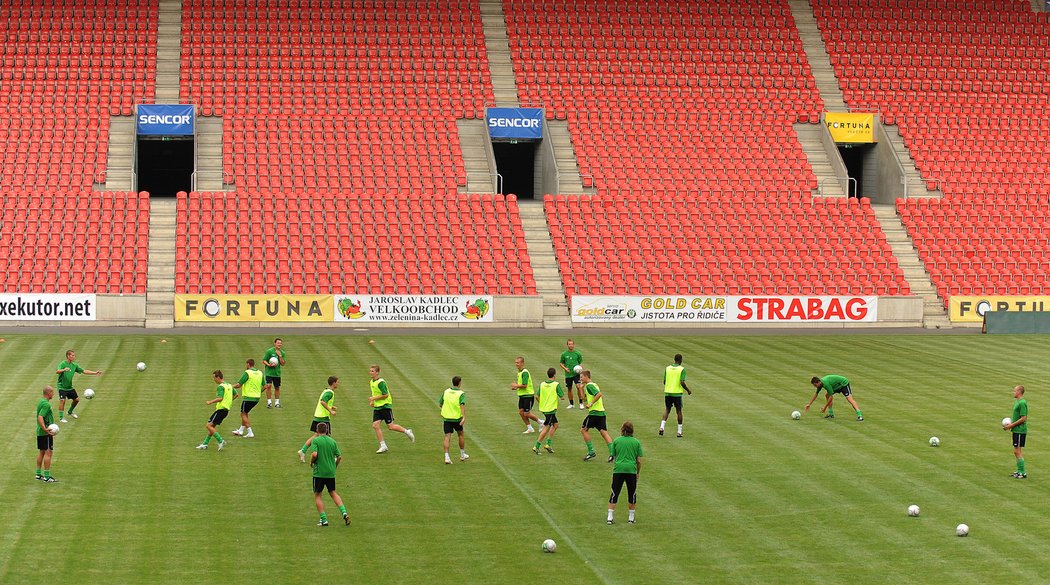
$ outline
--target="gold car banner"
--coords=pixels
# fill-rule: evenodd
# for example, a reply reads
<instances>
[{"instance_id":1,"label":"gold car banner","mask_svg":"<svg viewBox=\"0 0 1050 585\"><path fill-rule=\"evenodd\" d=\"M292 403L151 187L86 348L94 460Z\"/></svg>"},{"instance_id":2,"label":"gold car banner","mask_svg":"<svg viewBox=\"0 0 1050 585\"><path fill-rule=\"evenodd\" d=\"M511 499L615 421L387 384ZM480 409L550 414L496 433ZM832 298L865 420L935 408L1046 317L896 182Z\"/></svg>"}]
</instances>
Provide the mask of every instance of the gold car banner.
<instances>
[{"instance_id":1,"label":"gold car banner","mask_svg":"<svg viewBox=\"0 0 1050 585\"><path fill-rule=\"evenodd\" d=\"M983 322L985 313L990 311L1037 312L1050 310L1050 296L998 296L994 295L982 296L965 296L957 295L949 298L949 317L952 322Z\"/></svg>"},{"instance_id":2,"label":"gold car banner","mask_svg":"<svg viewBox=\"0 0 1050 585\"><path fill-rule=\"evenodd\" d=\"M825 116L825 122L833 140L837 143L874 143L874 114L838 113L827 112Z\"/></svg>"},{"instance_id":3,"label":"gold car banner","mask_svg":"<svg viewBox=\"0 0 1050 585\"><path fill-rule=\"evenodd\" d=\"M175 294L175 321L188 322L334 322L332 295L203 295Z\"/></svg>"}]
</instances>

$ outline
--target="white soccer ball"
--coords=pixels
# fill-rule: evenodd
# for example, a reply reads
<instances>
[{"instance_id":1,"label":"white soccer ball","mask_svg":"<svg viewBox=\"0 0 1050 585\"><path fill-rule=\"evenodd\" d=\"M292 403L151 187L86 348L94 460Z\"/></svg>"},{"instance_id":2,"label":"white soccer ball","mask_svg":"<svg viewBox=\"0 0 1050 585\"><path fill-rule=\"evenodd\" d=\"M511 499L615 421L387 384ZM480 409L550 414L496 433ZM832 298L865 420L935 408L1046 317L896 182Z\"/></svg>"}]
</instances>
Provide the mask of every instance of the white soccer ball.
<instances>
[{"instance_id":1,"label":"white soccer ball","mask_svg":"<svg viewBox=\"0 0 1050 585\"><path fill-rule=\"evenodd\" d=\"M934 436L929 439L929 442L930 446L934 447L938 447L940 442L938 437Z\"/></svg>"},{"instance_id":2,"label":"white soccer ball","mask_svg":"<svg viewBox=\"0 0 1050 585\"><path fill-rule=\"evenodd\" d=\"M791 418L794 420L798 420L802 417L800 412L796 410L791 413Z\"/></svg>"},{"instance_id":3,"label":"white soccer ball","mask_svg":"<svg viewBox=\"0 0 1050 585\"><path fill-rule=\"evenodd\" d=\"M956 529L957 536L962 537L968 536L969 532L969 526L966 524L959 524Z\"/></svg>"},{"instance_id":4,"label":"white soccer ball","mask_svg":"<svg viewBox=\"0 0 1050 585\"><path fill-rule=\"evenodd\" d=\"M279 360L277 356L274 356L270 358L269 362L268 362L270 366L276 366L279 364Z\"/></svg>"},{"instance_id":5,"label":"white soccer ball","mask_svg":"<svg viewBox=\"0 0 1050 585\"><path fill-rule=\"evenodd\" d=\"M557 546L554 540L550 539L545 539L542 544L542 548L543 552L551 553L555 552Z\"/></svg>"},{"instance_id":6,"label":"white soccer ball","mask_svg":"<svg viewBox=\"0 0 1050 585\"><path fill-rule=\"evenodd\" d=\"M84 392L84 398L90 400L91 398L92 400L95 395L95 393L93 389L87 388Z\"/></svg>"},{"instance_id":7,"label":"white soccer ball","mask_svg":"<svg viewBox=\"0 0 1050 585\"><path fill-rule=\"evenodd\" d=\"M54 435L58 434L60 430L60 428L58 424L53 423L47 427L48 431L49 431Z\"/></svg>"},{"instance_id":8,"label":"white soccer ball","mask_svg":"<svg viewBox=\"0 0 1050 585\"><path fill-rule=\"evenodd\" d=\"M581 373L583 371L583 367L580 365L576 365L573 369L573 371L577 374Z\"/></svg>"},{"instance_id":9,"label":"white soccer ball","mask_svg":"<svg viewBox=\"0 0 1050 585\"><path fill-rule=\"evenodd\" d=\"M920 509L918 505L910 505L907 510L908 516L913 517L918 517L920 514Z\"/></svg>"},{"instance_id":10,"label":"white soccer ball","mask_svg":"<svg viewBox=\"0 0 1050 585\"><path fill-rule=\"evenodd\" d=\"M1002 426L1006 426L1012 423L1012 422L1011 418L1007 417L1002 420Z\"/></svg>"},{"instance_id":11,"label":"white soccer ball","mask_svg":"<svg viewBox=\"0 0 1050 585\"><path fill-rule=\"evenodd\" d=\"M136 369L141 372L145 370L147 365L143 362L138 362L136 365Z\"/></svg>"}]
</instances>

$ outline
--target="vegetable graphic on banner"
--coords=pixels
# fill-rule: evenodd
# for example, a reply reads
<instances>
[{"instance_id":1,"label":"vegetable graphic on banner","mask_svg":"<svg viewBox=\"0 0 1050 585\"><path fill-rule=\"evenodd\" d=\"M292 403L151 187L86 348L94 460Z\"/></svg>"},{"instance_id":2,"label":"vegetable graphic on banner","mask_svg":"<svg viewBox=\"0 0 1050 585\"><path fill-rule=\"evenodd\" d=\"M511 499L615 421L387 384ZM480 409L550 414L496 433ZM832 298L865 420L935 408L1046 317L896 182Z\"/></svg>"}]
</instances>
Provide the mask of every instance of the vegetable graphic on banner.
<instances>
[{"instance_id":1,"label":"vegetable graphic on banner","mask_svg":"<svg viewBox=\"0 0 1050 585\"><path fill-rule=\"evenodd\" d=\"M338 308L340 314L349 319L358 319L364 316L365 313L362 310L362 305L360 301L348 298L344 298L339 301Z\"/></svg>"},{"instance_id":2,"label":"vegetable graphic on banner","mask_svg":"<svg viewBox=\"0 0 1050 585\"><path fill-rule=\"evenodd\" d=\"M466 312L460 314L468 319L483 319L488 312L490 307L488 302L484 299L478 299L471 303L466 304Z\"/></svg>"}]
</instances>

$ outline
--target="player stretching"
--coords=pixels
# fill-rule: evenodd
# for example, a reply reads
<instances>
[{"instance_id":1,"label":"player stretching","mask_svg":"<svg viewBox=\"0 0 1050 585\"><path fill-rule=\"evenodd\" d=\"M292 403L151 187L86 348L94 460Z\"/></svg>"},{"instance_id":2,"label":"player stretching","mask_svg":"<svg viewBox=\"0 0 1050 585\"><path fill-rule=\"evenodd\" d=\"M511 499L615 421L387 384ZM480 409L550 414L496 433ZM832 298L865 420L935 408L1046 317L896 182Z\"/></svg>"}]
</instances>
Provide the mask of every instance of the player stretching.
<instances>
[{"instance_id":1,"label":"player stretching","mask_svg":"<svg viewBox=\"0 0 1050 585\"><path fill-rule=\"evenodd\" d=\"M327 423L328 432L331 433L331 417L335 415L337 409L334 405L334 392L338 385L338 377L331 375L328 379L328 387L322 391L315 408L314 418L310 427L310 431L314 433L305 443L303 447L297 452L301 461L305 462L306 458L306 454L314 438L318 436L317 429L320 423Z\"/></svg>"},{"instance_id":2,"label":"player stretching","mask_svg":"<svg viewBox=\"0 0 1050 585\"><path fill-rule=\"evenodd\" d=\"M384 422L389 430L403 433L414 443L415 438L411 429L407 429L393 422L392 401L385 379L379 377L380 365L371 365L369 371L371 377L370 384L371 395L368 400L373 409L373 418L372 427L379 442L379 448L376 453L384 453L388 451L388 447L383 437L380 423Z\"/></svg>"},{"instance_id":3,"label":"player stretching","mask_svg":"<svg viewBox=\"0 0 1050 585\"><path fill-rule=\"evenodd\" d=\"M664 379L665 409L659 430L659 435L664 436L666 422L673 407L676 411L677 417L677 437L681 438L683 434L683 391L691 395L691 391L685 383L686 371L682 364L683 358L682 354L677 354L673 357L675 363L665 368Z\"/></svg>"},{"instance_id":4,"label":"player stretching","mask_svg":"<svg viewBox=\"0 0 1050 585\"><path fill-rule=\"evenodd\" d=\"M591 382L591 373L588 369L581 372L581 379L588 397L586 403L581 403L581 409L585 407L589 410L581 426L581 432L589 451L582 460L586 461L592 459L596 456L590 434L589 429L596 429L600 434L607 444L609 451L609 462L613 462L612 439L607 431L606 413L603 402L603 394L597 384Z\"/></svg>"},{"instance_id":5,"label":"player stretching","mask_svg":"<svg viewBox=\"0 0 1050 585\"><path fill-rule=\"evenodd\" d=\"M539 421L538 417L531 412L534 402L535 393L534 386L530 373L524 366L525 360L520 356L515 359L515 365L517 369L517 382L511 384L510 388L516 391L518 398L518 413L526 427L523 434L532 433L536 431L532 425L532 421Z\"/></svg>"},{"instance_id":6,"label":"player stretching","mask_svg":"<svg viewBox=\"0 0 1050 585\"><path fill-rule=\"evenodd\" d=\"M60 400L59 409L59 418L62 423L69 422L65 417L65 405L67 398L72 401L68 414L75 419L80 418L74 411L79 403L79 397L77 392L73 387L74 374L79 373L90 375L101 376L104 372L87 370L75 362L75 354L74 350L68 350L64 361L60 363L56 372L58 376L57 387Z\"/></svg>"},{"instance_id":7,"label":"player stretching","mask_svg":"<svg viewBox=\"0 0 1050 585\"><path fill-rule=\"evenodd\" d=\"M51 476L50 472L53 452L53 433L48 427L54 422L53 411L50 402L54 395L54 388L47 386L43 388L42 397L38 402L36 410L36 437L38 452L36 460L36 472L35 479L50 483L58 483L57 479Z\"/></svg>"},{"instance_id":8,"label":"player stretching","mask_svg":"<svg viewBox=\"0 0 1050 585\"><path fill-rule=\"evenodd\" d=\"M626 483L628 490L629 523L633 524L635 520L637 482L639 477L642 464L643 452L641 444L634 436L633 424L629 421L625 421L621 428L621 435L610 445L614 461L611 494L608 507L607 524L613 524L615 508L622 488Z\"/></svg>"},{"instance_id":9,"label":"player stretching","mask_svg":"<svg viewBox=\"0 0 1050 585\"><path fill-rule=\"evenodd\" d=\"M336 469L341 461L341 453L335 440L329 436L329 424L321 422L316 427L317 436L312 442L310 455L313 472L312 484L315 504L320 516L318 526L325 527L329 525L322 498L322 492L327 489L331 498L338 507L346 525L350 525L350 518L341 498L337 492L335 479Z\"/></svg>"},{"instance_id":10,"label":"player stretching","mask_svg":"<svg viewBox=\"0 0 1050 585\"><path fill-rule=\"evenodd\" d=\"M825 418L834 418L834 412L832 406L835 393L841 393L854 409L857 417L857 421L863 421L864 419L857 403L852 395L849 381L845 376L831 374L823 377L811 377L811 384L816 388L816 392L814 396L805 407L805 411L808 411L813 403L819 395L820 391L824 390L827 397L827 401L825 405L821 410L822 413L826 412Z\"/></svg>"},{"instance_id":11,"label":"player stretching","mask_svg":"<svg viewBox=\"0 0 1050 585\"><path fill-rule=\"evenodd\" d=\"M283 340L280 338L274 338L274 345L265 352L264 357L265 390L267 398L267 408L271 408L271 389L275 398L273 407L277 408L281 408L280 400L282 368L285 364L285 352L283 349ZM272 364L272 359L276 357L279 362L275 365Z\"/></svg>"},{"instance_id":12,"label":"player stretching","mask_svg":"<svg viewBox=\"0 0 1050 585\"><path fill-rule=\"evenodd\" d=\"M1024 386L1019 385L1014 388L1013 395L1015 400L1009 424L1003 426L1004 430L1012 431L1012 441L1016 461L1017 471L1011 476L1018 479L1026 479L1027 477L1022 449L1026 446L1028 407L1027 402L1024 396L1025 390Z\"/></svg>"},{"instance_id":13,"label":"player stretching","mask_svg":"<svg viewBox=\"0 0 1050 585\"><path fill-rule=\"evenodd\" d=\"M464 461L470 459L465 450L464 426L465 422L466 410L465 404L466 400L464 391L459 388L461 381L461 376L453 376L452 381L452 387L445 390L439 400L440 412L443 419L444 443L444 464L452 464L449 452L452 431L458 432L458 437L461 456L459 460Z\"/></svg>"},{"instance_id":14,"label":"player stretching","mask_svg":"<svg viewBox=\"0 0 1050 585\"><path fill-rule=\"evenodd\" d=\"M547 370L548 379L540 384L536 397L539 403L539 409L545 416L541 429L533 450L535 454L539 455L542 442L546 439L545 450L553 455L552 439L558 427L557 411L559 399L563 398L565 393L561 384L555 380L556 369L552 367Z\"/></svg>"},{"instance_id":15,"label":"player stretching","mask_svg":"<svg viewBox=\"0 0 1050 585\"><path fill-rule=\"evenodd\" d=\"M221 424L228 414L233 402L237 395L231 384L224 382L224 376L220 369L213 372L213 380L217 384L216 393L216 398L205 402L206 405L215 405L215 409L205 425L208 434L202 443L195 448L202 450L206 450L213 436L218 442L217 450L222 450L225 445L225 441L217 431L217 427Z\"/></svg>"},{"instance_id":16,"label":"player stretching","mask_svg":"<svg viewBox=\"0 0 1050 585\"><path fill-rule=\"evenodd\" d=\"M569 403L568 409L574 409L573 394L574 387L579 399L581 409L584 402L584 393L581 381L580 374L575 372L575 367L582 364L583 358L581 353L575 349L575 344L573 339L568 339L566 344L568 349L561 354L559 364L564 371L566 391L568 395Z\"/></svg>"},{"instance_id":17,"label":"player stretching","mask_svg":"<svg viewBox=\"0 0 1050 585\"><path fill-rule=\"evenodd\" d=\"M263 373L255 368L254 359L247 359L246 364L246 369L237 383L233 387L241 390L243 396L240 413L242 425L231 433L246 438L253 438L254 435L248 415L261 399L261 391L263 383Z\"/></svg>"}]
</instances>

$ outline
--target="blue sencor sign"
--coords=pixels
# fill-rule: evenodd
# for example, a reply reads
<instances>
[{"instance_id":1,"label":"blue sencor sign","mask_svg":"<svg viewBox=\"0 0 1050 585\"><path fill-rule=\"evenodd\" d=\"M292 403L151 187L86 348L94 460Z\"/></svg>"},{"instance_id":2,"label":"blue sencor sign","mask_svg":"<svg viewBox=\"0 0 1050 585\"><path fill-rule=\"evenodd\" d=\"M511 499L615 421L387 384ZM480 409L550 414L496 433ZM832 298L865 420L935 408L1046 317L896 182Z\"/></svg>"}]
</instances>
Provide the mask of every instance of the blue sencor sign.
<instances>
[{"instance_id":1,"label":"blue sencor sign","mask_svg":"<svg viewBox=\"0 0 1050 585\"><path fill-rule=\"evenodd\" d=\"M195 114L193 105L168 105L142 104L138 106L137 119L137 135L175 135L182 136L194 134L194 124Z\"/></svg>"},{"instance_id":2,"label":"blue sencor sign","mask_svg":"<svg viewBox=\"0 0 1050 585\"><path fill-rule=\"evenodd\" d=\"M486 117L491 139L541 140L543 136L542 126L543 122L543 110L536 108L488 108Z\"/></svg>"}]
</instances>

